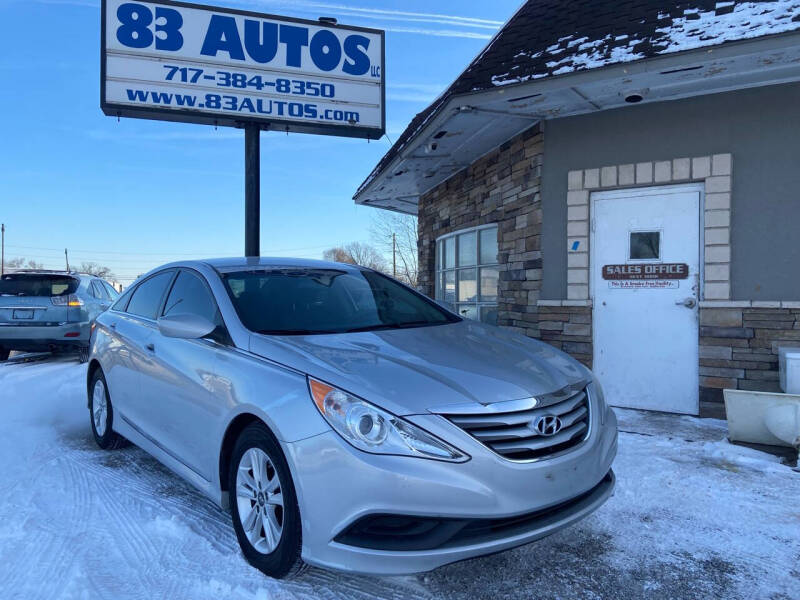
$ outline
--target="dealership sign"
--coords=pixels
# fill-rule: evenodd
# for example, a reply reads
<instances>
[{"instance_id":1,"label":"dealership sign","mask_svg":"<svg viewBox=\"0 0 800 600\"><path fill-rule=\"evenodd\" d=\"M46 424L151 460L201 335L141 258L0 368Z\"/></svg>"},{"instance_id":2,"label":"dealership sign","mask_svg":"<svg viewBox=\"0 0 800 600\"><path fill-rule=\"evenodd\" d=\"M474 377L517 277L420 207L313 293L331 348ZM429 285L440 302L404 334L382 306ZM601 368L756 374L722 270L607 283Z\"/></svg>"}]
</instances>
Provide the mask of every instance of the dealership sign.
<instances>
[{"instance_id":1,"label":"dealership sign","mask_svg":"<svg viewBox=\"0 0 800 600\"><path fill-rule=\"evenodd\" d=\"M271 129L377 139L385 133L384 35L381 31L168 1L132 2L125 0L102 0L102 22L101 107L106 115L234 126L250 123L267 124Z\"/></svg>"}]
</instances>

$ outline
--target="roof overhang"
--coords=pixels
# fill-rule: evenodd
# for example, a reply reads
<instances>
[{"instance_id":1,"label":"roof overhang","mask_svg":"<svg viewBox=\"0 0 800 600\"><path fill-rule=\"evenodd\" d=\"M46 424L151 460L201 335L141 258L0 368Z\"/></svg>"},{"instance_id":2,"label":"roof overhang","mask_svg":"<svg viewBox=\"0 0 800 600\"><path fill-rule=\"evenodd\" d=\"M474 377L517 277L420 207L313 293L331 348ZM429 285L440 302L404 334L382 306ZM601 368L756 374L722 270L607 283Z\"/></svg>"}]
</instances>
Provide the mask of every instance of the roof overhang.
<instances>
[{"instance_id":1,"label":"roof overhang","mask_svg":"<svg viewBox=\"0 0 800 600\"><path fill-rule=\"evenodd\" d=\"M357 203L416 215L419 197L439 185L483 156L539 121L630 106L632 96L641 96L640 103L652 103L755 87L800 81L800 31L739 42L731 42L718 46L676 53L643 60L498 87L488 90L450 97L420 129L392 162L363 187L354 198Z\"/></svg>"}]
</instances>

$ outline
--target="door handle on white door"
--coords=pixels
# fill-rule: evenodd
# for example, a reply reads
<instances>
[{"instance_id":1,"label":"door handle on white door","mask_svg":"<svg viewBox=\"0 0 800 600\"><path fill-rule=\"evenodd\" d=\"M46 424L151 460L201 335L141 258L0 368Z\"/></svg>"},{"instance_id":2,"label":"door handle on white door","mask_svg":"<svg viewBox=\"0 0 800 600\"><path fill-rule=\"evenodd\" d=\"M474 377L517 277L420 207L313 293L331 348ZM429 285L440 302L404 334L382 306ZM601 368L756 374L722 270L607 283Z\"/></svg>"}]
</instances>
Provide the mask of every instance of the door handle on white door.
<instances>
[{"instance_id":1,"label":"door handle on white door","mask_svg":"<svg viewBox=\"0 0 800 600\"><path fill-rule=\"evenodd\" d=\"M694 308L696 305L696 301L694 298L690 297L680 301L676 301L675 304L683 306L687 308Z\"/></svg>"}]
</instances>

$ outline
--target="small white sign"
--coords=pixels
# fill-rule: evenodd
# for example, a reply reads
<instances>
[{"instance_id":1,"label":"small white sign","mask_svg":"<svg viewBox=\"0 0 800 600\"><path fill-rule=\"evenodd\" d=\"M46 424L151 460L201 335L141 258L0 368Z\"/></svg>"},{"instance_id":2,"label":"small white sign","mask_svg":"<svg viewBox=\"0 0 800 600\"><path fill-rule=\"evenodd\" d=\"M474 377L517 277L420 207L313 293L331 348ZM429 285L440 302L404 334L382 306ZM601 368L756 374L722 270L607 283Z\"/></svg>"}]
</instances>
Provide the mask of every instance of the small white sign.
<instances>
[{"instance_id":1,"label":"small white sign","mask_svg":"<svg viewBox=\"0 0 800 600\"><path fill-rule=\"evenodd\" d=\"M675 280L613 280L608 282L610 289L672 289L679 288L679 281Z\"/></svg>"},{"instance_id":2,"label":"small white sign","mask_svg":"<svg viewBox=\"0 0 800 600\"><path fill-rule=\"evenodd\" d=\"M101 106L106 115L236 126L248 122L268 123L273 129L379 139L385 132L384 31L351 27L162 0L144 2L121 0L102 0L102 24Z\"/></svg>"}]
</instances>

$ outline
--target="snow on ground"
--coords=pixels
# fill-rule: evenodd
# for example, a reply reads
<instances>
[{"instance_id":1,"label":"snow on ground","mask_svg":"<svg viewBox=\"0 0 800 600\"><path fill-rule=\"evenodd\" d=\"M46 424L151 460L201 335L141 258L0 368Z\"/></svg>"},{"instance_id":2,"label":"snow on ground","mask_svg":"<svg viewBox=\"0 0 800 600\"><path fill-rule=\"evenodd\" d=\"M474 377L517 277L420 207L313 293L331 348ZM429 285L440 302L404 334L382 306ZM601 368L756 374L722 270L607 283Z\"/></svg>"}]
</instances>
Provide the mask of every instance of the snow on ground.
<instances>
[{"instance_id":1,"label":"snow on ground","mask_svg":"<svg viewBox=\"0 0 800 600\"><path fill-rule=\"evenodd\" d=\"M800 599L800 475L769 455L728 444L724 422L620 410L620 454L614 466L619 480L616 494L604 507L583 522L542 541L504 553L452 565L418 577L370 578L312 569L294 582L275 582L249 567L240 555L228 516L136 447L105 453L93 445L84 393L85 367L68 358L0 366L0 599L164 598L274 600L291 599L444 598L448 599L551 598L770 598L774 600Z\"/></svg>"}]
</instances>

